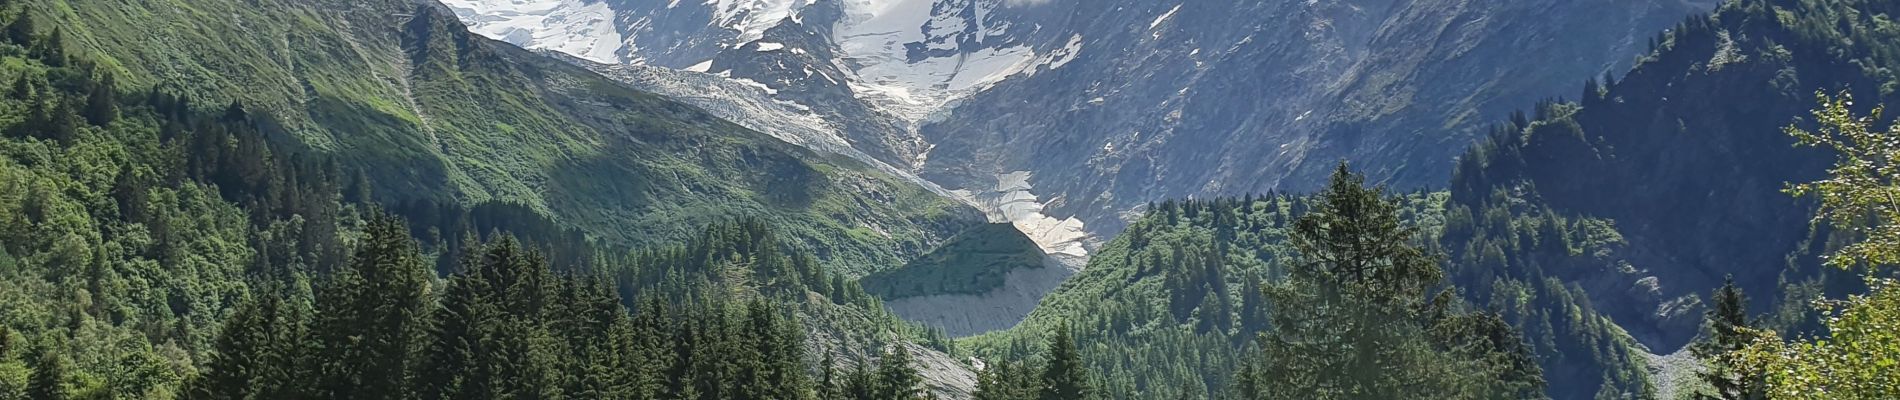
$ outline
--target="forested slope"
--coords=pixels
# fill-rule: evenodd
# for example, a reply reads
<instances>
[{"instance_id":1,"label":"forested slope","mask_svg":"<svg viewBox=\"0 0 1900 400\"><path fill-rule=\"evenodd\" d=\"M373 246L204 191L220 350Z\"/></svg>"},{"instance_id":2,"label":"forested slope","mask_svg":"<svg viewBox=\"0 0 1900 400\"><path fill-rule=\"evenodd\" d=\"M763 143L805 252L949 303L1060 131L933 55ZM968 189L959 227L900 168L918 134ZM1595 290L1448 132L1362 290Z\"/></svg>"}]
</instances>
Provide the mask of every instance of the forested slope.
<instances>
[{"instance_id":1,"label":"forested slope","mask_svg":"<svg viewBox=\"0 0 1900 400\"><path fill-rule=\"evenodd\" d=\"M41 35L58 31L66 47L96 62L127 88L158 87L193 98L200 107L220 107L237 101L258 116L267 137L303 152L332 155L342 164L371 174L379 200L477 203L487 201L520 204L595 236L625 245L648 239L683 240L711 221L741 216L771 219L828 261L847 265L854 274L901 263L981 219L973 210L843 157L820 155L723 121L691 107L627 88L582 69L469 33L448 9L432 2L318 0L103 1L15 0L12 8L31 16Z\"/></svg>"},{"instance_id":2,"label":"forested slope","mask_svg":"<svg viewBox=\"0 0 1900 400\"><path fill-rule=\"evenodd\" d=\"M73 43L72 25L38 25L32 5L13 4L0 13L0 74L11 82L0 94L0 323L0 398L497 398L530 394L545 398L808 398L842 386L846 376L883 391L964 391L973 377L941 356L948 343L894 317L846 276L822 264L808 245L779 239L783 233L766 218L714 218L677 242L599 240L530 206L489 201L378 194L405 183L345 155L314 150L282 136L278 118L235 101L218 103L169 85L145 85ZM873 364L882 378L844 370ZM838 375L813 368L834 358Z\"/></svg>"},{"instance_id":3,"label":"forested slope","mask_svg":"<svg viewBox=\"0 0 1900 400\"><path fill-rule=\"evenodd\" d=\"M1159 203L1091 258L1089 264L1045 299L1023 323L1010 330L964 340L970 351L1001 360L1038 358L1042 337L1066 324L1072 327L1085 364L1101 376L1101 391L1113 398L1203 398L1223 396L1255 336L1269 328L1267 309L1272 306L1263 289L1282 278L1295 253L1286 238L1292 222L1312 207L1312 198L1279 194L1265 196ZM1409 223L1432 233L1441 222L1438 211L1445 198L1442 194L1407 194L1403 211ZM1418 238L1423 244L1432 241L1430 236Z\"/></svg>"},{"instance_id":4,"label":"forested slope","mask_svg":"<svg viewBox=\"0 0 1900 400\"><path fill-rule=\"evenodd\" d=\"M1577 100L1552 99L1499 123L1490 140L1462 156L1448 194L1415 214L1430 215L1429 239L1447 255L1447 279L1477 309L1495 311L1521 332L1549 380L1548 393L1555 398L1648 397L1667 382L1651 381L1643 352L1667 354L1681 349L1701 332L1708 295L1729 276L1752 296L1748 308L1763 327L1800 332L1817 326L1806 303L1815 296L1862 290L1858 277L1820 269L1821 255L1851 238L1812 223L1813 201L1782 193L1788 183L1816 180L1827 165L1826 152L1801 148L1780 128L1804 121L1818 91L1851 90L1872 105L1892 101L1900 82L1891 68L1900 41L1890 17L1897 9L1890 3L1847 0L1730 1L1710 15L1693 17L1653 40L1652 50L1626 75L1589 80ZM1079 345L1111 395L1191 395L1222 386L1246 337L1271 328L1249 327L1254 292L1245 276L1272 271L1273 259L1290 255L1283 238L1255 238L1304 211L1298 200L1215 201L1192 212L1170 203L1158 206L1101 251L1086 270L1053 295L1016 331L970 340L978 352L1035 354L1035 348L1011 338L1037 335L1062 320L1077 324ZM1225 279L1176 280L1182 267ZM1120 299L1169 299L1122 307Z\"/></svg>"},{"instance_id":5,"label":"forested slope","mask_svg":"<svg viewBox=\"0 0 1900 400\"><path fill-rule=\"evenodd\" d=\"M1812 223L1813 200L1782 193L1788 184L1821 178L1829 159L1824 151L1800 147L1780 128L1805 122L1817 92L1852 91L1873 104L1890 102L1900 84L1892 70L1900 40L1888 16L1900 9L1887 2L1842 0L1748 1L1729 2L1711 16L1692 18L1654 41L1656 49L1618 82L1589 82L1578 102L1551 101L1498 127L1491 141L1467 154L1453 179L1445 242L1455 261L1455 280L1479 290L1472 293L1481 302L1538 307L1548 297L1586 299L1655 353L1675 352L1697 334L1707 294L1731 276L1744 291L1757 294L1749 305L1769 327L1786 330L1812 327L1804 303L1818 294L1858 290L1859 279L1820 268L1821 255L1851 238ZM1558 282L1571 290L1537 289Z\"/></svg>"}]
</instances>

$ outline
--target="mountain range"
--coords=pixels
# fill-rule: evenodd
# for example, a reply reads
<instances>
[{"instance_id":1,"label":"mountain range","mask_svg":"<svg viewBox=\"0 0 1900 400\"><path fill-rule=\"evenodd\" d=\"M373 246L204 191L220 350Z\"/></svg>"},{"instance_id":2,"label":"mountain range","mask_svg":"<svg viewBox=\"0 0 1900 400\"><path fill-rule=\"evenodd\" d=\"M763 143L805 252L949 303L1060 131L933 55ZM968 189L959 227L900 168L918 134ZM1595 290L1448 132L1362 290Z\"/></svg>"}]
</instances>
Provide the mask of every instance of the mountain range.
<instances>
[{"instance_id":1,"label":"mountain range","mask_svg":"<svg viewBox=\"0 0 1900 400\"><path fill-rule=\"evenodd\" d=\"M1499 2L1471 1L1245 1L1223 2L943 0L794 0L674 2L457 0L448 3L476 32L525 47L564 52L592 62L704 72L758 87L869 156L947 188L982 191L1011 173L1026 172L1048 216L1060 220L1075 218L1096 238L1112 237L1143 203L1157 199L1312 189L1337 160L1351 160L1382 181L1406 188L1435 187L1447 177L1459 152L1483 138L1484 124L1537 99L1569 91L1582 80L1626 70L1652 34L1714 6L1712 2L1667 1Z\"/></svg>"},{"instance_id":2,"label":"mountain range","mask_svg":"<svg viewBox=\"0 0 1900 400\"><path fill-rule=\"evenodd\" d=\"M1731 390L1736 333L1822 338L1839 319L1809 305L1880 288L1856 269L1825 268L1834 253L1869 236L1825 218L1816 197L1790 195L1789 184L1838 176L1827 150L1797 146L1789 133L1845 120L1812 113L1818 93L1858 96L1842 112L1869 112L1900 89L1894 4L1862 0L1097 0L261 0L143 1L0 0L0 145L0 315L0 398L459 398L1112 399L1314 397L1345 384L1374 393L1461 398L1679 398Z\"/></svg>"}]
</instances>

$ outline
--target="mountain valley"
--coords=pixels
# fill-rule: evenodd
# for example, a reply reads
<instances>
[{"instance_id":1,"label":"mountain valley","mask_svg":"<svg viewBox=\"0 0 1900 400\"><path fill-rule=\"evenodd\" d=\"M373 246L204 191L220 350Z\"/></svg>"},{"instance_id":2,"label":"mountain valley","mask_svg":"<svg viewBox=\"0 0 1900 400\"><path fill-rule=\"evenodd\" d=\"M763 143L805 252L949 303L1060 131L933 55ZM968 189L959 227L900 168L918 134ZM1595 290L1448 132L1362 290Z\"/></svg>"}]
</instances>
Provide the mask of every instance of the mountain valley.
<instances>
[{"instance_id":1,"label":"mountain valley","mask_svg":"<svg viewBox=\"0 0 1900 400\"><path fill-rule=\"evenodd\" d=\"M1900 4L1871 0L0 0L0 180L0 399L784 399L789 400L1428 399L1889 399L1900 395L1900 204L1900 126L1881 113L1900 93Z\"/></svg>"}]
</instances>

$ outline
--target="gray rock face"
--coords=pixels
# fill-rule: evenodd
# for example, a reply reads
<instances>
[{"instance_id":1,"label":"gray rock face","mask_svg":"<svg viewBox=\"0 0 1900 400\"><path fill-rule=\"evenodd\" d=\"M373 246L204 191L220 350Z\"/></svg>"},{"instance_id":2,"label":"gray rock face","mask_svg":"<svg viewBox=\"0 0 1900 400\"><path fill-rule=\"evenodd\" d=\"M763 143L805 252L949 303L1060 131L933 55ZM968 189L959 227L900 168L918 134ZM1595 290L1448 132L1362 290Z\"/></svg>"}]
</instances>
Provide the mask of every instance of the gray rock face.
<instances>
[{"instance_id":1,"label":"gray rock face","mask_svg":"<svg viewBox=\"0 0 1900 400\"><path fill-rule=\"evenodd\" d=\"M1028 316L1042 298L1075 273L1080 266L1051 257L1043 268L1012 269L1006 276L1002 287L980 294L944 294L893 299L885 302L886 306L903 318L936 327L953 337L966 337L1011 328Z\"/></svg>"},{"instance_id":2,"label":"gray rock face","mask_svg":"<svg viewBox=\"0 0 1900 400\"><path fill-rule=\"evenodd\" d=\"M1404 2L1389 0L685 0L677 1L581 0L450 0L477 31L527 46L554 49L592 60L700 71L765 87L775 99L796 103L827 123L855 150L951 189L985 188L999 175L1028 170L1050 216L1079 218L1098 234L1115 233L1129 210L1156 199L1312 188L1339 160L1346 160L1401 188L1442 185L1455 155L1477 139L1479 128L1538 98L1574 91L1585 78L1622 70L1653 34L1687 15L1713 6L1709 0L1439 0Z\"/></svg>"},{"instance_id":3,"label":"gray rock face","mask_svg":"<svg viewBox=\"0 0 1900 400\"><path fill-rule=\"evenodd\" d=\"M923 126L920 134L934 146L922 175L952 188L1006 171L1034 171L1038 188L1058 199L1049 205L1052 214L1081 216L1095 232L1115 232L1121 225L1115 216L1149 200L1313 188L1333 164L1346 159L1378 178L1402 187L1438 186L1447 178L1453 157L1477 139L1479 128L1536 99L1574 91L1584 79L1624 69L1653 33L1708 4L1617 0L1566 1L1235 1L1173 2L1074 2L1057 24L1083 38L1079 57L1058 70L1007 80L960 103L943 120Z\"/></svg>"}]
</instances>

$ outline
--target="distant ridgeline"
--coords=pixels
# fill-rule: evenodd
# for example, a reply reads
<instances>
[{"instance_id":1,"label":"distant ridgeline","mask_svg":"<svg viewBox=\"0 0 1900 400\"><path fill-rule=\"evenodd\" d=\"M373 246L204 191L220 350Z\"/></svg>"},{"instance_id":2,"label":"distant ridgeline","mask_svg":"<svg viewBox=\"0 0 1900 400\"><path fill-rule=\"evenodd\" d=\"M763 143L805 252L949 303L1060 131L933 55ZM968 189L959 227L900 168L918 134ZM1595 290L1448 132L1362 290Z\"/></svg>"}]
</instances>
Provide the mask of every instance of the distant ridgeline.
<instances>
[{"instance_id":1,"label":"distant ridgeline","mask_svg":"<svg viewBox=\"0 0 1900 400\"><path fill-rule=\"evenodd\" d=\"M530 394L543 398L809 398L853 387L895 393L920 392L929 383L906 360L951 350L945 338L897 319L847 277L824 266L805 243L783 241L769 219L729 218L710 222L671 245L601 241L528 205L385 193L413 182L286 138L278 120L239 101L211 103L168 84L146 85L80 44L109 38L81 33L104 26L40 22L44 12L98 12L101 7L0 1L0 75L8 84L0 90L0 328L0 398L398 398L497 397ZM814 370L821 359L836 359L831 369Z\"/></svg>"},{"instance_id":2,"label":"distant ridgeline","mask_svg":"<svg viewBox=\"0 0 1900 400\"><path fill-rule=\"evenodd\" d=\"M1698 336L1707 296L1729 276L1750 293L1779 293L1750 297L1752 312L1764 327L1801 332L1817 327L1806 300L1864 290L1857 275L1820 268L1820 255L1841 242L1840 233L1811 225L1814 202L1781 193L1786 184L1820 178L1830 159L1822 150L1798 149L1781 128L1807 117L1817 91L1852 90L1870 106L1894 101L1900 84L1900 33L1887 16L1900 15L1900 3L1860 0L1747 0L1728 2L1710 15L1693 17L1653 40L1653 50L1619 81L1613 76L1587 82L1579 101L1548 100L1498 126L1489 140L1461 157L1448 193L1406 196L1409 219L1449 261L1445 270L1449 284L1475 309L1493 311L1519 330L1548 380L1547 394L1558 399L1649 397L1680 382L1657 382L1649 375L1644 353L1673 354ZM970 351L1002 359L1036 359L1039 346L1031 340L1064 321L1074 324L1083 355L1106 393L1116 398L1172 398L1230 394L1239 355L1256 333L1272 331L1260 322L1259 286L1271 284L1279 261L1294 255L1285 243L1285 225L1305 212L1308 199L1278 194L1261 199L1227 199L1158 205L1097 254L1083 271L1051 296L1019 328L964 341Z\"/></svg>"}]
</instances>

